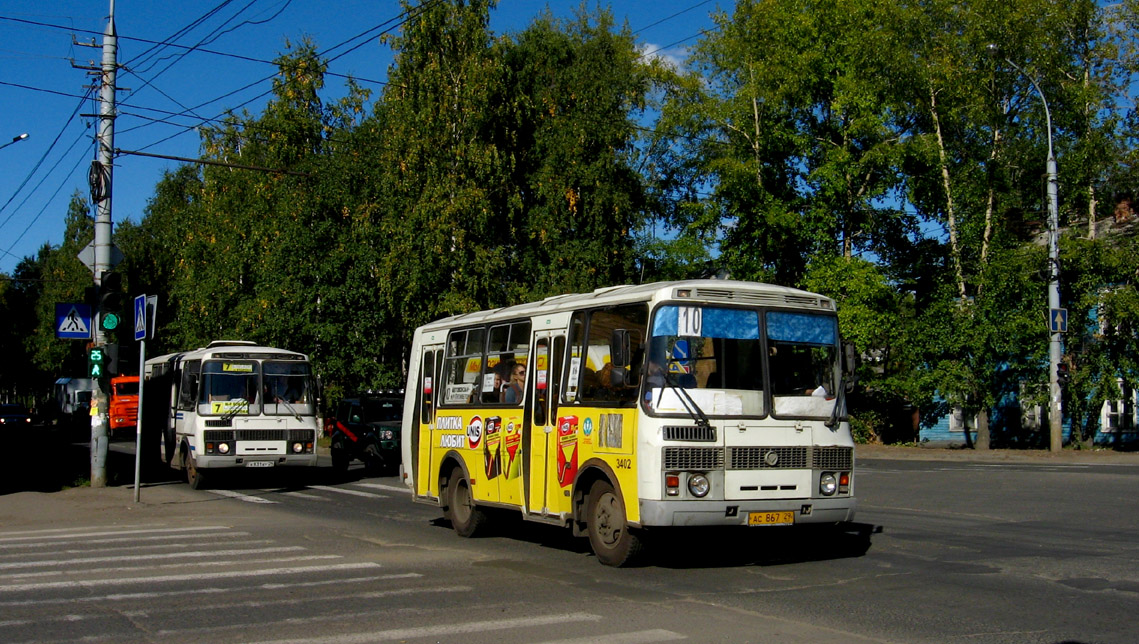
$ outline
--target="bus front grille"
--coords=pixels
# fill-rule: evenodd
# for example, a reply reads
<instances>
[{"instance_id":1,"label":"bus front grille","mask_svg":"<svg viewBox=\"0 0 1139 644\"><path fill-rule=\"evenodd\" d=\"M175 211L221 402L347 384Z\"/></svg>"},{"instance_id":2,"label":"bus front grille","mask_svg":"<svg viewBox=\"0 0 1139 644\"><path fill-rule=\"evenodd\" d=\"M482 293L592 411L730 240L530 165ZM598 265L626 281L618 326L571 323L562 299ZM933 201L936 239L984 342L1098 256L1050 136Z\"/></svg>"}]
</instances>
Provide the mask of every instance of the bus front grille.
<instances>
[{"instance_id":1,"label":"bus front grille","mask_svg":"<svg viewBox=\"0 0 1139 644\"><path fill-rule=\"evenodd\" d=\"M663 455L663 464L665 470L711 470L723 468L724 460L723 449L718 447L665 447Z\"/></svg>"},{"instance_id":2,"label":"bus front grille","mask_svg":"<svg viewBox=\"0 0 1139 644\"><path fill-rule=\"evenodd\" d=\"M703 428L692 426L665 426L662 428L664 440L679 441L690 441L713 442L716 440L716 432L715 428L708 426Z\"/></svg>"},{"instance_id":3,"label":"bus front grille","mask_svg":"<svg viewBox=\"0 0 1139 644\"><path fill-rule=\"evenodd\" d=\"M807 456L808 448L804 446L792 447L782 446L780 447L738 447L730 448L729 469L740 470L771 469L802 469L807 467L808 460Z\"/></svg>"},{"instance_id":4,"label":"bus front grille","mask_svg":"<svg viewBox=\"0 0 1139 644\"><path fill-rule=\"evenodd\" d=\"M816 447L813 451L812 466L815 469L830 470L851 470L853 465L853 449L849 447L836 447Z\"/></svg>"},{"instance_id":5,"label":"bus front grille","mask_svg":"<svg viewBox=\"0 0 1139 644\"><path fill-rule=\"evenodd\" d=\"M241 429L239 430L205 430L204 435L206 442L247 441L276 441L299 442L314 442L315 436L313 430L295 429Z\"/></svg>"}]
</instances>

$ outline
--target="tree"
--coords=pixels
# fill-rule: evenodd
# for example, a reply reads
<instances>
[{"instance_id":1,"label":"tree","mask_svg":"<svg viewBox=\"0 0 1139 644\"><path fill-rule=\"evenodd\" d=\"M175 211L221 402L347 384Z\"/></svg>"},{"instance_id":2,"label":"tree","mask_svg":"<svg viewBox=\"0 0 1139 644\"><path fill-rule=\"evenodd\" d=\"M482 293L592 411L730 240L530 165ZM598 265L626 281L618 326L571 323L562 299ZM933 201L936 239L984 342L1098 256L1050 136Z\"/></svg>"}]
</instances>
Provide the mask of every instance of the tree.
<instances>
[{"instance_id":1,"label":"tree","mask_svg":"<svg viewBox=\"0 0 1139 644\"><path fill-rule=\"evenodd\" d=\"M94 239L94 224L88 213L89 206L77 192L72 198L66 215L64 240L58 248L42 248L36 262L42 286L38 291L34 306L36 326L25 339L25 345L32 361L32 365L49 379L54 374L78 377L85 373L85 348L81 342L57 339L55 335L55 303L84 302L84 290L94 284L91 273L78 258L79 252ZM32 268L26 262L22 267Z\"/></svg>"}]
</instances>

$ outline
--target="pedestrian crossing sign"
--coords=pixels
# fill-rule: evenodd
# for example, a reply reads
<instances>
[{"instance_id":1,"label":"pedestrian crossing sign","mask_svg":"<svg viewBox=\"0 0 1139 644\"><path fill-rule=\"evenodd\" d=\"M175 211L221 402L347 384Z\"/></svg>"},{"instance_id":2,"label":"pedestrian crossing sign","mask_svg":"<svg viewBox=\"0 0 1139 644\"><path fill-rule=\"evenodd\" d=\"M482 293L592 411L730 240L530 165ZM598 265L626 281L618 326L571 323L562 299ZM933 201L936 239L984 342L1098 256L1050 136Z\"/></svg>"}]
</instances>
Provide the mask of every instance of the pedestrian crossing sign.
<instances>
[{"instance_id":1,"label":"pedestrian crossing sign","mask_svg":"<svg viewBox=\"0 0 1139 644\"><path fill-rule=\"evenodd\" d=\"M92 314L90 305L78 303L56 303L56 337L63 339L71 339L90 340L92 335Z\"/></svg>"}]
</instances>

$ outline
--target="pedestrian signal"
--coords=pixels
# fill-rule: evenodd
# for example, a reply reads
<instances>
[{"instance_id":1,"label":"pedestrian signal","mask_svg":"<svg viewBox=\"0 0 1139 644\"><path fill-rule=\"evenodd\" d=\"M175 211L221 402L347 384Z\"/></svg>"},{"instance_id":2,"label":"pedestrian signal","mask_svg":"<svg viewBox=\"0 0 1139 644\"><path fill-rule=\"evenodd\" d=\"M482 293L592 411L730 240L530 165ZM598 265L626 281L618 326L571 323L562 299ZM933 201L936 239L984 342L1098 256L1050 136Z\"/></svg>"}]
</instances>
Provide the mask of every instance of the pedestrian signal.
<instances>
[{"instance_id":1,"label":"pedestrian signal","mask_svg":"<svg viewBox=\"0 0 1139 644\"><path fill-rule=\"evenodd\" d=\"M104 365L105 361L105 352L103 347L94 347L88 350L88 359L89 377L94 378L102 378L105 373Z\"/></svg>"}]
</instances>

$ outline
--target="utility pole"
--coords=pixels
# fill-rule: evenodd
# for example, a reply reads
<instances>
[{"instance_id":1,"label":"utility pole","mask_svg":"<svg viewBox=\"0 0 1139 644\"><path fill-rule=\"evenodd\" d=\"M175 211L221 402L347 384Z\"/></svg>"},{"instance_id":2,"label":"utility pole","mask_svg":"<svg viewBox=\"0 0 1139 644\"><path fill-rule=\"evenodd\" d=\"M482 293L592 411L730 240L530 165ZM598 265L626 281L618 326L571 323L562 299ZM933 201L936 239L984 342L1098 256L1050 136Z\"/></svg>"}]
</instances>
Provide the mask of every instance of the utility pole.
<instances>
[{"instance_id":1,"label":"utility pole","mask_svg":"<svg viewBox=\"0 0 1139 644\"><path fill-rule=\"evenodd\" d=\"M113 269L112 240L112 181L114 142L114 123L116 111L117 37L114 19L114 0L110 0L110 11L102 45L102 60L100 68L89 68L99 76L100 102L97 142L97 158L92 162L89 178L92 200L96 208L92 269L97 298L101 295L104 275ZM108 452L109 392L102 387L109 386L109 378L100 378L100 388L96 391L91 420L91 487L106 487L106 461ZM107 346L107 339L103 329L101 312L97 312L94 321L94 345L101 348Z\"/></svg>"},{"instance_id":2,"label":"utility pole","mask_svg":"<svg viewBox=\"0 0 1139 644\"><path fill-rule=\"evenodd\" d=\"M1007 57L1003 59L1028 80L1040 99L1045 113L1048 149L1046 163L1048 210L1048 309L1047 322L1050 326L1049 355L1049 386L1048 390L1049 404L1049 445L1052 452L1062 452L1062 398L1059 380L1059 367L1062 357L1060 322L1052 317L1060 313L1060 288L1058 194L1057 164L1053 149L1052 120L1047 100L1036 79ZM994 56L999 55L999 46L990 43L988 50Z\"/></svg>"}]
</instances>

